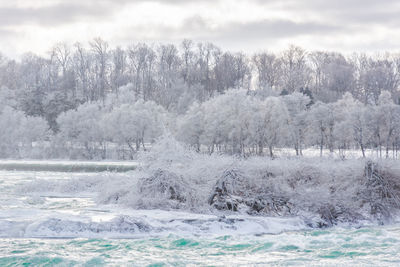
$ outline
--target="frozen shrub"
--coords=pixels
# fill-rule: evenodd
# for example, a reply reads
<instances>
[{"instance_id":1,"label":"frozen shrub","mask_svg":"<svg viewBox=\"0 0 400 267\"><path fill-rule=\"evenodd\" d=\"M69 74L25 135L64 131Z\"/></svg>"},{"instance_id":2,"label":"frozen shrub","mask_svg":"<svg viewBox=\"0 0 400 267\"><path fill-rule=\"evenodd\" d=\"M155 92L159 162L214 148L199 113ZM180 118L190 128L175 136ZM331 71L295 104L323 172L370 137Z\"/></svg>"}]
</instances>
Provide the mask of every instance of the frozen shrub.
<instances>
[{"instance_id":1,"label":"frozen shrub","mask_svg":"<svg viewBox=\"0 0 400 267\"><path fill-rule=\"evenodd\" d=\"M370 161L366 162L364 174L365 178L365 186L361 193L364 200L370 207L370 212L379 222L384 223L382 222L392 219L393 211L400 208L400 182L398 178L387 170L382 169L382 166Z\"/></svg>"},{"instance_id":2,"label":"frozen shrub","mask_svg":"<svg viewBox=\"0 0 400 267\"><path fill-rule=\"evenodd\" d=\"M253 183L252 179L244 176L240 171L233 169L224 172L220 179L217 182L208 201L211 206L219 210L227 210L234 211L243 210L250 214L261 213L271 215L276 215L289 214L291 209L291 205L288 201L288 198L284 196L275 196L268 184L262 183ZM267 177L273 174L267 172L266 178Z\"/></svg>"},{"instance_id":3,"label":"frozen shrub","mask_svg":"<svg viewBox=\"0 0 400 267\"><path fill-rule=\"evenodd\" d=\"M163 206L168 206L172 208L176 208L184 206L191 199L190 185L185 182L183 178L171 172L159 169L151 176L146 178L142 178L139 182L138 186L141 197L138 205L142 207L151 208L157 208L160 204Z\"/></svg>"}]
</instances>

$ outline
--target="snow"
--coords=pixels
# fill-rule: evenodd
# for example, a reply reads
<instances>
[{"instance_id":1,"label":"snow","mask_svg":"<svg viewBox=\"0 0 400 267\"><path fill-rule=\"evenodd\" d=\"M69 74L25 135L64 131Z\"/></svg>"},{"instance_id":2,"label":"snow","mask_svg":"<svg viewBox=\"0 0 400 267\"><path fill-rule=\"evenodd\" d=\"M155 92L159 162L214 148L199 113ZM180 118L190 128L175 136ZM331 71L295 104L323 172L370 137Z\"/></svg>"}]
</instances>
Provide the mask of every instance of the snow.
<instances>
[{"instance_id":1,"label":"snow","mask_svg":"<svg viewBox=\"0 0 400 267\"><path fill-rule=\"evenodd\" d=\"M363 159L308 158L287 158L273 159L262 157L251 157L246 159L224 155L208 155L196 153L177 141L169 134L159 139L150 151L141 153L136 170L124 173L104 173L80 175L72 179L38 179L19 185L16 192L32 197L32 203L43 201L36 196L76 197L80 195L91 198L95 204L108 210L131 209L178 211L205 214L216 216L233 216L290 218L295 217L301 219L304 225L311 227L329 227L335 225L358 225L366 222L373 223L390 223L395 221L400 208L395 200L400 192L400 168L395 160L381 160L374 163ZM371 180L366 170L373 163L376 177ZM90 226L78 224L85 229ZM387 192L388 185L393 187ZM388 194L381 194L385 189Z\"/></svg>"}]
</instances>

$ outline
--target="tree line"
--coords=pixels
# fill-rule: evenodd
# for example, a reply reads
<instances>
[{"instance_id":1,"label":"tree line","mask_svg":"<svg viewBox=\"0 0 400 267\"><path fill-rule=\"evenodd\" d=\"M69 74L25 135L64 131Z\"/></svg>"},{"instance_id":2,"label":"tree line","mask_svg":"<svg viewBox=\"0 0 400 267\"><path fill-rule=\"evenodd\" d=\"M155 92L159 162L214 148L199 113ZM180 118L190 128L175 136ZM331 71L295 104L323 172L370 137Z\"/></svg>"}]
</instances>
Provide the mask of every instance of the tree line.
<instances>
[{"instance_id":1,"label":"tree line","mask_svg":"<svg viewBox=\"0 0 400 267\"><path fill-rule=\"evenodd\" d=\"M383 91L378 98L377 104L364 104L357 100L348 92L338 101L327 103L319 101L315 102L306 94L298 92L286 95L266 95L264 91L239 89L231 89L202 103L194 102L184 114L178 115L169 111L155 102L135 97L132 84L119 88L119 94L109 94L105 101L87 102L60 114L56 120L58 127L57 134L50 130L47 122L44 118L28 116L22 112L3 104L0 116L0 144L2 157L34 156L39 157L101 159L111 158L118 159L134 159L138 150L144 150L167 130L179 140L186 143L198 152L235 154L240 156L263 155L274 157L276 148L290 148L296 155L301 156L305 148L318 148L320 154L337 151L344 156L347 150L359 150L361 156L366 157L366 150L374 150L380 157L397 158L400 141L400 106L394 103L389 92Z\"/></svg>"},{"instance_id":2,"label":"tree line","mask_svg":"<svg viewBox=\"0 0 400 267\"><path fill-rule=\"evenodd\" d=\"M380 155L389 156L389 151L398 151L398 114L400 67L400 55L393 53L370 55L356 53L346 56L336 52L308 51L293 45L279 53L261 52L253 54L225 51L210 43L197 43L186 39L178 46L171 44L153 44L137 43L124 48L111 48L106 41L96 38L87 45L78 44L70 45L64 43L56 44L45 57L28 52L18 61L0 55L0 122L3 126L1 146L3 157L26 155L21 151L31 151L37 149L36 156L102 158L132 158L138 150L143 149L166 129L199 151L220 152L244 155L256 154L273 156L275 147L291 146L299 156L306 147L317 146L322 154L324 149L344 151L351 148L359 149L364 156L366 149L375 148Z\"/></svg>"}]
</instances>

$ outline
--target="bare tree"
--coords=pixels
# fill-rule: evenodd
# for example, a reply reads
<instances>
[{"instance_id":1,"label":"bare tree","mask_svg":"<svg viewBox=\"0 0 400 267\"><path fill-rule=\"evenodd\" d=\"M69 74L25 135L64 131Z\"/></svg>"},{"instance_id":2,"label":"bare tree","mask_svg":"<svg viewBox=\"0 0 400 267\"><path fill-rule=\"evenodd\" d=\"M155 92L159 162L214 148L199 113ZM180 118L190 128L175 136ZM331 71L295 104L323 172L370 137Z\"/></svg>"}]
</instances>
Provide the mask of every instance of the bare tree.
<instances>
[{"instance_id":1,"label":"bare tree","mask_svg":"<svg viewBox=\"0 0 400 267\"><path fill-rule=\"evenodd\" d=\"M95 63L96 77L96 90L97 88L99 98L104 102L106 94L107 86L107 79L106 79L108 64L108 56L109 58L108 49L108 43L100 38L96 38L90 42L91 49L94 54Z\"/></svg>"},{"instance_id":2,"label":"bare tree","mask_svg":"<svg viewBox=\"0 0 400 267\"><path fill-rule=\"evenodd\" d=\"M274 89L278 88L279 84L279 80L281 73L281 61L274 54L266 52L261 53L253 55L252 61L256 69L258 82L258 87L261 89L267 89L271 88Z\"/></svg>"}]
</instances>

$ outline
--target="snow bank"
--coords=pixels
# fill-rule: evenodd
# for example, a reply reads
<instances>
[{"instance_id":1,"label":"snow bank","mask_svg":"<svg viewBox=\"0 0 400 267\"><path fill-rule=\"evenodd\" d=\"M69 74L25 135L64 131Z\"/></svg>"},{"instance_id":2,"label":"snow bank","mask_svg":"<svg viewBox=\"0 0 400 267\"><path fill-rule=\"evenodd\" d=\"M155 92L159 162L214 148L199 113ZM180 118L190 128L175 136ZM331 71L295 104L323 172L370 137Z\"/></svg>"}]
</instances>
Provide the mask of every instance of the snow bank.
<instances>
[{"instance_id":1,"label":"snow bank","mask_svg":"<svg viewBox=\"0 0 400 267\"><path fill-rule=\"evenodd\" d=\"M397 161L390 160L375 162L364 160L347 160L312 158L271 159L260 157L254 157L246 159L223 155L206 155L193 152L169 136L163 136L151 151L140 155L140 164L138 169L123 175L112 174L67 181L57 185L46 182L27 185L23 187L26 192L49 190L76 192L88 191L97 193L98 204L112 204L137 209L150 209L179 210L220 215L239 214L279 217L301 217L311 227L327 227L339 224L357 224L361 222L390 223L396 217L400 207L400 169Z\"/></svg>"}]
</instances>

